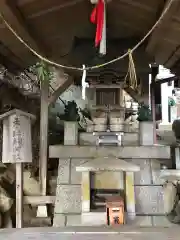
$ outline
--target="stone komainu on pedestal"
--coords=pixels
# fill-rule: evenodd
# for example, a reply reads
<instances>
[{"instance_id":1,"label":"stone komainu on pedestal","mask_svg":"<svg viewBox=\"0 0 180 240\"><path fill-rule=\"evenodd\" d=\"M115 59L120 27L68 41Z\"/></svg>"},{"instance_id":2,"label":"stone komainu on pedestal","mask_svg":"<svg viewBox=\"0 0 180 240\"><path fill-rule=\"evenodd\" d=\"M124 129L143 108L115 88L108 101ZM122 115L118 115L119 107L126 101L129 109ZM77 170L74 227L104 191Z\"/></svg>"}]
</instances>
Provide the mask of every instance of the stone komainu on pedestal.
<instances>
[{"instance_id":1,"label":"stone komainu on pedestal","mask_svg":"<svg viewBox=\"0 0 180 240\"><path fill-rule=\"evenodd\" d=\"M172 182L166 182L164 186L164 205L165 211L167 215L168 220L173 223L176 224L180 224L180 183L177 182L176 184Z\"/></svg>"}]
</instances>

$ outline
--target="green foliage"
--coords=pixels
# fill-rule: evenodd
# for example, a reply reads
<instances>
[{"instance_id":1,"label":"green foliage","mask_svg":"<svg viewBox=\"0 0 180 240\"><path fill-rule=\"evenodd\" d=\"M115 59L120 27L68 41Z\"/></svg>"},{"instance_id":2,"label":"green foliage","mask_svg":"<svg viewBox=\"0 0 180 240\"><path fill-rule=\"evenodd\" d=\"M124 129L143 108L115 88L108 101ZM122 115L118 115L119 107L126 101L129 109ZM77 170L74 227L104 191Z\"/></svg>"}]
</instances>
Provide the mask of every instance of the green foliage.
<instances>
[{"instance_id":1,"label":"green foliage","mask_svg":"<svg viewBox=\"0 0 180 240\"><path fill-rule=\"evenodd\" d=\"M83 117L88 118L86 119L92 120L91 114L89 110L86 108L84 109L80 109L80 111Z\"/></svg>"},{"instance_id":2,"label":"green foliage","mask_svg":"<svg viewBox=\"0 0 180 240\"><path fill-rule=\"evenodd\" d=\"M83 123L87 124L86 119L92 120L90 112L87 108L83 109L79 108L79 110L75 101L68 101L65 105L64 114L57 114L57 115L61 120L66 121L72 121L79 122L79 124L85 122Z\"/></svg>"},{"instance_id":3,"label":"green foliage","mask_svg":"<svg viewBox=\"0 0 180 240\"><path fill-rule=\"evenodd\" d=\"M152 114L150 108L149 110L149 106L143 103L141 103L138 109L138 116L137 120L140 121L152 121Z\"/></svg>"},{"instance_id":4,"label":"green foliage","mask_svg":"<svg viewBox=\"0 0 180 240\"><path fill-rule=\"evenodd\" d=\"M41 61L30 67L30 71L34 73L37 76L38 80L42 81L46 81L50 82L53 78L53 72L51 70L49 65L42 61Z\"/></svg>"},{"instance_id":5,"label":"green foliage","mask_svg":"<svg viewBox=\"0 0 180 240\"><path fill-rule=\"evenodd\" d=\"M168 101L168 105L171 106L175 106L176 104L175 100L174 99L169 97Z\"/></svg>"}]
</instances>

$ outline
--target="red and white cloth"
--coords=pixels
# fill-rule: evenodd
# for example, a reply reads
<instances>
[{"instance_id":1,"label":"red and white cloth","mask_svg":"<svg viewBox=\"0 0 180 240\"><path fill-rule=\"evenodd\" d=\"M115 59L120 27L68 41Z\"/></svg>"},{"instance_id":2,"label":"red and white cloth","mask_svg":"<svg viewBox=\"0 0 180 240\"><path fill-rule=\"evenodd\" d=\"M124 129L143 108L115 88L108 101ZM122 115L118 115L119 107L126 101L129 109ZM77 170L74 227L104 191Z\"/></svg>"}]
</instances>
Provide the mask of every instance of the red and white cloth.
<instances>
[{"instance_id":1,"label":"red and white cloth","mask_svg":"<svg viewBox=\"0 0 180 240\"><path fill-rule=\"evenodd\" d=\"M96 30L95 43L95 47L99 47L99 53L103 55L107 54L106 53L106 7L105 0L98 0L98 2L94 8L91 14L90 19L93 24L96 24Z\"/></svg>"}]
</instances>

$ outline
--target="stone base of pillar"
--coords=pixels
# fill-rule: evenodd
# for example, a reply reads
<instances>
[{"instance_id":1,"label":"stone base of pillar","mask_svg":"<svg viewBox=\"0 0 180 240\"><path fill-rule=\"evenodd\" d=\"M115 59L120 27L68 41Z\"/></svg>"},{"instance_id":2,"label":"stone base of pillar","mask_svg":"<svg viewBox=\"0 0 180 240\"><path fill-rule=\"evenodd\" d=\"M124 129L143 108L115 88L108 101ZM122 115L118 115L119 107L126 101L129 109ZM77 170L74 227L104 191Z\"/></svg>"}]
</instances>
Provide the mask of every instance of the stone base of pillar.
<instances>
[{"instance_id":1,"label":"stone base of pillar","mask_svg":"<svg viewBox=\"0 0 180 240\"><path fill-rule=\"evenodd\" d=\"M37 217L39 217L40 219L40 217L44 218L48 217L47 208L47 206L45 205L40 205L42 206L38 206L37 211Z\"/></svg>"},{"instance_id":2,"label":"stone base of pillar","mask_svg":"<svg viewBox=\"0 0 180 240\"><path fill-rule=\"evenodd\" d=\"M139 144L143 146L150 146L154 144L154 135L153 137L154 126L152 121L146 121L148 122L143 121L141 122L139 122Z\"/></svg>"},{"instance_id":3,"label":"stone base of pillar","mask_svg":"<svg viewBox=\"0 0 180 240\"><path fill-rule=\"evenodd\" d=\"M76 122L66 121L68 122L64 122L64 145L77 145L78 141L78 123Z\"/></svg>"}]
</instances>

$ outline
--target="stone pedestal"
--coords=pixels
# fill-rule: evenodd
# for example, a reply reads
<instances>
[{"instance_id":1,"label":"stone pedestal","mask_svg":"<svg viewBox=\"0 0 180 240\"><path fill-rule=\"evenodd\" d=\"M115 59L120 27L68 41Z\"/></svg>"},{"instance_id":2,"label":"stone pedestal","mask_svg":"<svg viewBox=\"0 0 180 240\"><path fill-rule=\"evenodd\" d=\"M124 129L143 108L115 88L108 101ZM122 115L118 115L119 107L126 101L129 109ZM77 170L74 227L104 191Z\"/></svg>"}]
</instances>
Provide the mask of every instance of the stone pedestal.
<instances>
[{"instance_id":1,"label":"stone pedestal","mask_svg":"<svg viewBox=\"0 0 180 240\"><path fill-rule=\"evenodd\" d=\"M102 212L88 212L89 210L90 181L89 177L85 176L83 178L87 180L83 187L83 194L82 191L82 174L86 174L87 168L93 172L96 168L90 168L97 159L95 161L95 157L102 158L109 156L110 160L108 161L111 168L106 168L104 163L104 174L107 170L111 173L120 173L123 165L121 160L127 159L125 162L131 163L139 167L140 171L134 173L134 185L132 177L127 177L130 171L131 170L126 168L126 178L124 181L125 188L129 189L126 195L127 207L129 212L128 217L132 219L134 216L134 210L133 199L135 195L136 210L136 214L140 214L132 221L127 221L126 223L132 226L168 226L170 225L164 212L164 201L162 184L165 182L159 177L161 169L162 159L168 168L172 168L170 157L170 146L145 146L101 147L93 146L95 140L89 137L85 140L94 142L92 144L86 143L85 146L50 146L49 151L50 158L59 158L59 170L57 184L57 199L53 226L76 225L106 225L106 213ZM117 158L119 162L119 169L112 159ZM81 168L81 172L76 172L77 168ZM59 206L63 206L66 205L67 207L63 209ZM114 172L114 169L118 170L120 172ZM78 194L74 194L75 190ZM75 206L72 202L76 202ZM120 183L118 188L121 188ZM82 133L86 135L88 133ZM70 190L67 192L67 188Z\"/></svg>"},{"instance_id":2,"label":"stone pedestal","mask_svg":"<svg viewBox=\"0 0 180 240\"><path fill-rule=\"evenodd\" d=\"M76 165L83 163L83 159L74 159L74 161L70 158L61 159L63 158L59 159L58 174L57 180L56 197L54 212L53 226L56 227L66 226L70 226L75 225L78 221L80 217L81 209L81 176L79 177L75 170ZM72 146L77 145L78 141L78 122L65 122L64 129L64 145Z\"/></svg>"},{"instance_id":3,"label":"stone pedestal","mask_svg":"<svg viewBox=\"0 0 180 240\"><path fill-rule=\"evenodd\" d=\"M110 120L110 130L114 132L115 131L116 132L120 131L124 131L124 119L119 117L111 117Z\"/></svg>"},{"instance_id":4,"label":"stone pedestal","mask_svg":"<svg viewBox=\"0 0 180 240\"><path fill-rule=\"evenodd\" d=\"M144 121L140 122L139 123L139 144L143 146L152 146L154 143L153 131L154 125L153 127L153 122L149 121L146 122Z\"/></svg>"},{"instance_id":5,"label":"stone pedestal","mask_svg":"<svg viewBox=\"0 0 180 240\"><path fill-rule=\"evenodd\" d=\"M120 110L117 112L112 112L109 114L110 126L110 130L113 131L124 131L124 118L125 112L123 108L122 110Z\"/></svg>"},{"instance_id":6,"label":"stone pedestal","mask_svg":"<svg viewBox=\"0 0 180 240\"><path fill-rule=\"evenodd\" d=\"M76 122L66 121L68 122L64 122L64 145L77 145L78 141L78 123Z\"/></svg>"},{"instance_id":7,"label":"stone pedestal","mask_svg":"<svg viewBox=\"0 0 180 240\"><path fill-rule=\"evenodd\" d=\"M95 118L94 116L93 120L94 124L94 131L100 131L101 132L106 131L107 127L107 118L105 117L97 117Z\"/></svg>"}]
</instances>

